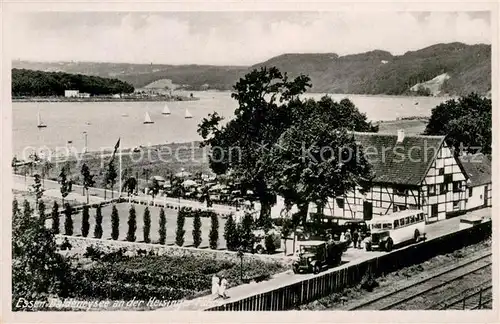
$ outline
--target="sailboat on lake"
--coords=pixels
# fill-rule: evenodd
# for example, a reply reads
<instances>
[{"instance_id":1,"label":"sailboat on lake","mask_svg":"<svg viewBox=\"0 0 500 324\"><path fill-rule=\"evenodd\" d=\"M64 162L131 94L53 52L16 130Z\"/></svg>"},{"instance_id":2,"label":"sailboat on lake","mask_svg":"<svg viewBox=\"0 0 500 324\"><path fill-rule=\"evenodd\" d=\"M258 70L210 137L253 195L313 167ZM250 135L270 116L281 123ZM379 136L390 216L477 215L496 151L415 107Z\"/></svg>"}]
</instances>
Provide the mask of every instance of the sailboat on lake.
<instances>
[{"instance_id":1,"label":"sailboat on lake","mask_svg":"<svg viewBox=\"0 0 500 324\"><path fill-rule=\"evenodd\" d=\"M148 112L145 113L145 118L143 123L146 124L153 124L154 122L152 121L150 116Z\"/></svg>"},{"instance_id":2,"label":"sailboat on lake","mask_svg":"<svg viewBox=\"0 0 500 324\"><path fill-rule=\"evenodd\" d=\"M42 121L40 111L38 111L37 122L37 127L40 128L44 128L48 126L42 122L44 121Z\"/></svg>"},{"instance_id":3,"label":"sailboat on lake","mask_svg":"<svg viewBox=\"0 0 500 324\"><path fill-rule=\"evenodd\" d=\"M193 117L190 112L189 112L187 108L186 107L185 114L185 118L188 119Z\"/></svg>"},{"instance_id":4,"label":"sailboat on lake","mask_svg":"<svg viewBox=\"0 0 500 324\"><path fill-rule=\"evenodd\" d=\"M162 112L163 115L169 115L171 114L170 109L169 109L167 104L165 104Z\"/></svg>"}]
</instances>

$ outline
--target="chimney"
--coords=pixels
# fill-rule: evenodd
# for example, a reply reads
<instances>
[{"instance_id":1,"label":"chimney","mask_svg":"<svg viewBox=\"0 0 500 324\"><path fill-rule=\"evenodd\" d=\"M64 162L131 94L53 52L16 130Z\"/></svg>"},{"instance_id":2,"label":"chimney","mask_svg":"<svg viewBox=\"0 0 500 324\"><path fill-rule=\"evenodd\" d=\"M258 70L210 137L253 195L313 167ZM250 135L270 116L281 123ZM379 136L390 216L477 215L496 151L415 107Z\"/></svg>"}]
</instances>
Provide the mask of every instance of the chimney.
<instances>
[{"instance_id":1,"label":"chimney","mask_svg":"<svg viewBox=\"0 0 500 324\"><path fill-rule=\"evenodd\" d=\"M397 132L397 143L402 143L405 137L405 134L403 129L399 129Z\"/></svg>"}]
</instances>

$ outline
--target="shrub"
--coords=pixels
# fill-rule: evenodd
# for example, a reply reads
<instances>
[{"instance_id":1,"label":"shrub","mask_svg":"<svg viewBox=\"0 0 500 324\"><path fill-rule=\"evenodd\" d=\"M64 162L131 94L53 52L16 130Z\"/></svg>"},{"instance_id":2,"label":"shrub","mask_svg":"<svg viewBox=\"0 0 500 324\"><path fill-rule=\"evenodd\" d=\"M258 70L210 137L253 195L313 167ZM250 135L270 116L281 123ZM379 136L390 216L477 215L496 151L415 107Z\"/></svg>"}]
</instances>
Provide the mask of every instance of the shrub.
<instances>
[{"instance_id":1,"label":"shrub","mask_svg":"<svg viewBox=\"0 0 500 324\"><path fill-rule=\"evenodd\" d=\"M135 233L136 233L137 226L136 215L136 211L134 205L131 205L129 211L128 226L128 230L126 240L130 242L134 242L136 239Z\"/></svg>"},{"instance_id":2,"label":"shrub","mask_svg":"<svg viewBox=\"0 0 500 324\"><path fill-rule=\"evenodd\" d=\"M112 231L111 236L113 240L117 240L119 236L119 216L118 211L116 207L116 205L113 205L111 216L112 227Z\"/></svg>"},{"instance_id":3,"label":"shrub","mask_svg":"<svg viewBox=\"0 0 500 324\"><path fill-rule=\"evenodd\" d=\"M83 207L82 216L81 233L83 237L87 237L89 232L90 225L89 220L89 209L88 205Z\"/></svg>"},{"instance_id":4,"label":"shrub","mask_svg":"<svg viewBox=\"0 0 500 324\"><path fill-rule=\"evenodd\" d=\"M39 216L42 222L44 221L45 217L45 208L46 210L45 204L43 200L40 200L38 204L38 206Z\"/></svg>"},{"instance_id":5,"label":"shrub","mask_svg":"<svg viewBox=\"0 0 500 324\"><path fill-rule=\"evenodd\" d=\"M89 258L94 261L100 259L104 253L104 252L99 249L100 248L95 247L92 245L88 246L87 247L83 257L85 257Z\"/></svg>"},{"instance_id":6,"label":"shrub","mask_svg":"<svg viewBox=\"0 0 500 324\"><path fill-rule=\"evenodd\" d=\"M101 206L97 206L96 208L95 221L96 222L94 230L94 237L99 239L102 238L103 231L102 228L102 215Z\"/></svg>"},{"instance_id":7,"label":"shrub","mask_svg":"<svg viewBox=\"0 0 500 324\"><path fill-rule=\"evenodd\" d=\"M365 290L369 292L373 291L373 289L379 286L378 282L375 280L374 276L371 272L367 272L362 278L360 282L360 287Z\"/></svg>"},{"instance_id":8,"label":"shrub","mask_svg":"<svg viewBox=\"0 0 500 324\"><path fill-rule=\"evenodd\" d=\"M159 221L159 243L163 245L166 243L166 218L164 208L161 208L160 210Z\"/></svg>"},{"instance_id":9,"label":"shrub","mask_svg":"<svg viewBox=\"0 0 500 324\"><path fill-rule=\"evenodd\" d=\"M143 233L144 242L149 243L150 243L150 235L151 221L151 217L150 212L148 207L146 207L144 211L143 222L144 220Z\"/></svg>"},{"instance_id":10,"label":"shrub","mask_svg":"<svg viewBox=\"0 0 500 324\"><path fill-rule=\"evenodd\" d=\"M255 240L253 233L254 223L252 215L246 212L241 222L238 227L238 235L240 239L240 244L242 248L246 251L252 251Z\"/></svg>"},{"instance_id":11,"label":"shrub","mask_svg":"<svg viewBox=\"0 0 500 324\"><path fill-rule=\"evenodd\" d=\"M59 234L59 206L57 203L57 201L54 201L54 205L52 207L52 211L51 215L52 219L52 232L55 234Z\"/></svg>"},{"instance_id":12,"label":"shrub","mask_svg":"<svg viewBox=\"0 0 500 324\"><path fill-rule=\"evenodd\" d=\"M196 214L195 212L193 223L193 232L192 230L193 242L194 246L197 248L199 247L202 241L201 234L201 217L199 212L197 212Z\"/></svg>"},{"instance_id":13,"label":"shrub","mask_svg":"<svg viewBox=\"0 0 500 324\"><path fill-rule=\"evenodd\" d=\"M72 248L72 246L67 238L66 237L60 247L62 251L63 250L71 250Z\"/></svg>"},{"instance_id":14,"label":"shrub","mask_svg":"<svg viewBox=\"0 0 500 324\"><path fill-rule=\"evenodd\" d=\"M209 235L209 244L210 248L215 250L218 246L219 234L219 226L218 215L212 212L211 217L211 227Z\"/></svg>"},{"instance_id":15,"label":"shrub","mask_svg":"<svg viewBox=\"0 0 500 324\"><path fill-rule=\"evenodd\" d=\"M185 232L184 228L185 220L185 214L182 208L178 211L177 222L176 237L175 241L178 246L183 246L184 242L184 238Z\"/></svg>"},{"instance_id":16,"label":"shrub","mask_svg":"<svg viewBox=\"0 0 500 324\"><path fill-rule=\"evenodd\" d=\"M238 235L236 224L234 220L232 215L230 215L225 225L224 232L224 237L226 241L227 250L234 251L238 248L239 244L239 240Z\"/></svg>"},{"instance_id":17,"label":"shrub","mask_svg":"<svg viewBox=\"0 0 500 324\"><path fill-rule=\"evenodd\" d=\"M73 235L73 225L72 214L72 210L71 206L67 203L65 205L64 215L65 213L65 225L64 223L65 231L65 235Z\"/></svg>"},{"instance_id":18,"label":"shrub","mask_svg":"<svg viewBox=\"0 0 500 324\"><path fill-rule=\"evenodd\" d=\"M270 235L266 235L265 238L264 242L265 244L266 252L270 254L275 253L277 248L275 241L276 239L276 235L274 235L268 234Z\"/></svg>"}]
</instances>

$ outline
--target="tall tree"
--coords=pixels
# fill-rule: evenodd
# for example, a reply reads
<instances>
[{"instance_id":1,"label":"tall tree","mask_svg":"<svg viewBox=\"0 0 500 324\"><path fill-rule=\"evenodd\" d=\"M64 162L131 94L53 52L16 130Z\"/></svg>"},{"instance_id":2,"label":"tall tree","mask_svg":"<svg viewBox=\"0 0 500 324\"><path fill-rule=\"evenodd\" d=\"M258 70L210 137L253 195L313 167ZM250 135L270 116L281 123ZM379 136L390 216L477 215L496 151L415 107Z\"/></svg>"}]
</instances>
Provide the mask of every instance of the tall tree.
<instances>
[{"instance_id":1,"label":"tall tree","mask_svg":"<svg viewBox=\"0 0 500 324\"><path fill-rule=\"evenodd\" d=\"M93 186L95 184L94 177L90 172L90 170L86 163L84 163L81 168L81 172L83 179L83 188L86 194L87 201L87 205L89 202L89 188Z\"/></svg>"},{"instance_id":2,"label":"tall tree","mask_svg":"<svg viewBox=\"0 0 500 324\"><path fill-rule=\"evenodd\" d=\"M310 202L324 207L329 197L337 197L358 187L362 190L368 189L372 178L371 167L364 155L361 147L357 145L352 134L344 128L331 128L329 123L320 115L313 115L312 117L304 121L303 125L295 125L286 130L281 136L276 149L273 150L272 164L274 168L275 179L274 186L275 190L281 194L288 203L296 204L299 210L300 221L305 224Z\"/></svg>"},{"instance_id":3,"label":"tall tree","mask_svg":"<svg viewBox=\"0 0 500 324\"><path fill-rule=\"evenodd\" d=\"M130 242L134 242L136 239L136 232L137 226L136 215L136 211L134 205L131 205L129 211L128 226L128 230L126 240Z\"/></svg>"},{"instance_id":4,"label":"tall tree","mask_svg":"<svg viewBox=\"0 0 500 324\"><path fill-rule=\"evenodd\" d=\"M72 211L72 207L67 203L66 202L64 211L65 217L65 221L64 225L65 231L65 235L71 236L72 234L73 236L73 226Z\"/></svg>"},{"instance_id":5,"label":"tall tree","mask_svg":"<svg viewBox=\"0 0 500 324\"><path fill-rule=\"evenodd\" d=\"M461 153L478 153L479 149L483 154L491 154L492 150L491 146L492 140L492 103L491 99L483 98L474 92L458 99L451 99L435 107L432 111L431 117L426 127L425 132L426 135L443 135L447 136L447 141L455 150L455 156Z\"/></svg>"},{"instance_id":6,"label":"tall tree","mask_svg":"<svg viewBox=\"0 0 500 324\"><path fill-rule=\"evenodd\" d=\"M195 212L193 223L192 238L193 236L193 245L197 248L199 247L202 241L201 224L202 226L201 221L200 212Z\"/></svg>"},{"instance_id":7,"label":"tall tree","mask_svg":"<svg viewBox=\"0 0 500 324\"><path fill-rule=\"evenodd\" d=\"M163 207L160 209L159 220L159 243L163 245L166 243L166 220L165 211Z\"/></svg>"},{"instance_id":8,"label":"tall tree","mask_svg":"<svg viewBox=\"0 0 500 324\"><path fill-rule=\"evenodd\" d=\"M254 223L253 216L249 213L245 213L240 223L237 227L238 237L239 237L239 241L241 248L245 251L252 251L254 246L255 238L253 234L254 227Z\"/></svg>"},{"instance_id":9,"label":"tall tree","mask_svg":"<svg viewBox=\"0 0 500 324\"><path fill-rule=\"evenodd\" d=\"M114 197L114 191L113 189L116 182L116 179L118 175L114 164L114 161L111 161L108 165L107 170L106 168L105 181L106 185L110 187L112 196L112 200Z\"/></svg>"},{"instance_id":10,"label":"tall tree","mask_svg":"<svg viewBox=\"0 0 500 324\"><path fill-rule=\"evenodd\" d=\"M130 177L125 181L124 186L124 187L129 197L130 196L134 193L137 185L137 181L135 177Z\"/></svg>"},{"instance_id":11,"label":"tall tree","mask_svg":"<svg viewBox=\"0 0 500 324\"><path fill-rule=\"evenodd\" d=\"M116 207L116 205L113 205L111 216L112 227L112 231L111 236L113 240L117 240L119 236L119 216L118 211Z\"/></svg>"},{"instance_id":12,"label":"tall tree","mask_svg":"<svg viewBox=\"0 0 500 324\"><path fill-rule=\"evenodd\" d=\"M146 207L144 211L143 219L144 223L143 230L143 234L144 242L146 243L150 243L150 237L151 219L151 215L148 207Z\"/></svg>"},{"instance_id":13,"label":"tall tree","mask_svg":"<svg viewBox=\"0 0 500 324\"><path fill-rule=\"evenodd\" d=\"M221 125L222 119L217 113L211 114L201 122L198 128L198 132L204 140L201 145L211 147L210 165L215 174L222 174L232 170L235 178L246 188L253 190L261 205L260 218L270 217L271 206L276 202L276 194L272 191L270 183L271 179L269 146L275 144L282 132L288 125L290 119L286 117L289 103L300 100L299 95L303 94L311 86L309 77L302 75L290 81L287 75L282 73L275 67L254 70L246 75L236 83L232 97L238 101L238 107L234 113L235 117L225 125Z\"/></svg>"},{"instance_id":14,"label":"tall tree","mask_svg":"<svg viewBox=\"0 0 500 324\"><path fill-rule=\"evenodd\" d=\"M102 224L103 217L102 214L101 206L99 204L96 209L95 220L94 237L99 239L102 238L103 233Z\"/></svg>"},{"instance_id":15,"label":"tall tree","mask_svg":"<svg viewBox=\"0 0 500 324\"><path fill-rule=\"evenodd\" d=\"M55 200L54 202L51 214L52 222L52 230L54 234L59 234L60 230L59 210L59 206L57 202Z\"/></svg>"},{"instance_id":16,"label":"tall tree","mask_svg":"<svg viewBox=\"0 0 500 324\"><path fill-rule=\"evenodd\" d=\"M83 208L82 212L82 216L81 233L83 237L87 237L89 232L90 227L89 218L90 218L89 211L89 206L87 205L86 204Z\"/></svg>"},{"instance_id":17,"label":"tall tree","mask_svg":"<svg viewBox=\"0 0 500 324\"><path fill-rule=\"evenodd\" d=\"M209 245L211 249L216 250L218 246L219 236L219 224L218 215L215 213L211 213L211 227L209 235Z\"/></svg>"}]
</instances>

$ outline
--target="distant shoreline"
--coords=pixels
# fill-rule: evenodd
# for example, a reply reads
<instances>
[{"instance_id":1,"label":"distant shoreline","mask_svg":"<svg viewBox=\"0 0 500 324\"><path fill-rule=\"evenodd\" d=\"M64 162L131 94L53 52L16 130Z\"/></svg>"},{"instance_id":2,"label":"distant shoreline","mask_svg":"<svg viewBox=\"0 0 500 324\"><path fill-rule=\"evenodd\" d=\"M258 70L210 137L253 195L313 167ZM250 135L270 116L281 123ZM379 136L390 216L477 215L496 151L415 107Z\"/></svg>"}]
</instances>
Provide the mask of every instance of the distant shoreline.
<instances>
[{"instance_id":1,"label":"distant shoreline","mask_svg":"<svg viewBox=\"0 0 500 324\"><path fill-rule=\"evenodd\" d=\"M195 101L200 99L196 97L176 96L171 97L159 96L158 97L132 98L121 98L99 97L82 98L66 97L13 97L11 102L156 102L160 101L164 102L185 101Z\"/></svg>"}]
</instances>

